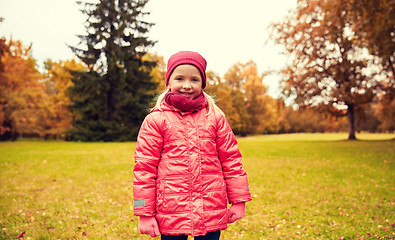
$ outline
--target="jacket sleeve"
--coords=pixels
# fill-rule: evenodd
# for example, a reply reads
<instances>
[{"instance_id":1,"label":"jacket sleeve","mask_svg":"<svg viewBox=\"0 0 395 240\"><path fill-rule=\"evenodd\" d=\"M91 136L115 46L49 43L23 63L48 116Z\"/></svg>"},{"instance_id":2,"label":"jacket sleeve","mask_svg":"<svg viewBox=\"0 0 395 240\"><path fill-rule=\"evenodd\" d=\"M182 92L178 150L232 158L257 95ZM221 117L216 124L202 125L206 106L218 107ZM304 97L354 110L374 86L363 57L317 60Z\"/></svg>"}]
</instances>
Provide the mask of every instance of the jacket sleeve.
<instances>
[{"instance_id":1,"label":"jacket sleeve","mask_svg":"<svg viewBox=\"0 0 395 240\"><path fill-rule=\"evenodd\" d=\"M218 156L220 160L226 185L229 202L232 204L242 202L246 202L252 200L248 184L247 176L241 162L242 156L239 150L236 138L230 126L225 117L222 115L219 116L216 141L217 147Z\"/></svg>"},{"instance_id":2,"label":"jacket sleeve","mask_svg":"<svg viewBox=\"0 0 395 240\"><path fill-rule=\"evenodd\" d=\"M163 145L163 138L160 129L154 119L153 114L149 114L142 123L138 136L134 156L135 163L133 171L134 176L133 183L133 205L134 215L139 216L155 216L156 187L155 183L157 176L157 169Z\"/></svg>"}]
</instances>

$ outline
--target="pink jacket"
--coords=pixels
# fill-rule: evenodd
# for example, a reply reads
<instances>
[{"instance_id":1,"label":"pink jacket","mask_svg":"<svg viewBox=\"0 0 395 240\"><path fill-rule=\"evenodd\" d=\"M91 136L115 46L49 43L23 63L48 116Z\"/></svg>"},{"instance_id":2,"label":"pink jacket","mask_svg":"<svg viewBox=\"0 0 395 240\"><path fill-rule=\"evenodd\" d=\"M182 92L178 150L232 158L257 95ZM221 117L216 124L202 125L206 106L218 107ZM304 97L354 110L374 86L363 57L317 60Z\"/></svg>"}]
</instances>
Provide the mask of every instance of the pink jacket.
<instances>
[{"instance_id":1,"label":"pink jacket","mask_svg":"<svg viewBox=\"0 0 395 240\"><path fill-rule=\"evenodd\" d=\"M196 112L190 113L185 113L163 102L161 111L155 110L146 117L141 127L136 145L133 187L133 201L134 215L139 216L155 216L158 222L161 234L172 235L184 234L193 236L204 235L208 232L227 229L227 202L231 203L246 202L251 200L246 173L242 167L241 157L236 139L227 121L223 115L213 112L207 116L208 109L204 108Z\"/></svg>"}]
</instances>

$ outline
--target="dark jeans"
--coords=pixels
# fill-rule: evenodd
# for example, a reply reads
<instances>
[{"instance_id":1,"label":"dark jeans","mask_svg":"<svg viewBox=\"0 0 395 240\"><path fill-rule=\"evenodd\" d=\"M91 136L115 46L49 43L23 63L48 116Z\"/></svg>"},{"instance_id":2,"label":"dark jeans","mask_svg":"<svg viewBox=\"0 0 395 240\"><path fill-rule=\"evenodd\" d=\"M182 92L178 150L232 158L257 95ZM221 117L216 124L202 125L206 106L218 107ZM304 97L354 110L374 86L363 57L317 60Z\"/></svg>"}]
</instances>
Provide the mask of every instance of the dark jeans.
<instances>
[{"instance_id":1,"label":"dark jeans","mask_svg":"<svg viewBox=\"0 0 395 240\"><path fill-rule=\"evenodd\" d=\"M197 236L193 238L196 240L219 240L221 231L216 231L214 232L209 232L204 236ZM187 240L188 236L189 235L161 235L161 240Z\"/></svg>"}]
</instances>

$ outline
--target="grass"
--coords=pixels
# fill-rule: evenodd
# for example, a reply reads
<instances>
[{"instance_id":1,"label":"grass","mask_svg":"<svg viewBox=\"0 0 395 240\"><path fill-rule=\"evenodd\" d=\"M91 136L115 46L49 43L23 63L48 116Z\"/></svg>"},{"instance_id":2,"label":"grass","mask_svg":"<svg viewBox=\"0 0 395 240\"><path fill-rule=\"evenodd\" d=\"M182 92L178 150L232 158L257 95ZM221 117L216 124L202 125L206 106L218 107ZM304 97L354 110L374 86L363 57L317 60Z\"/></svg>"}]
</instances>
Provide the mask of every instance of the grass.
<instances>
[{"instance_id":1,"label":"grass","mask_svg":"<svg viewBox=\"0 0 395 240\"><path fill-rule=\"evenodd\" d=\"M248 137L239 139L239 145L243 155L243 163L248 175L253 200L246 205L246 217L229 226L222 234L221 240L236 239L366 239L372 238L387 239L395 238L395 147L394 134L358 134L359 141L344 141L348 134L289 134ZM67 142L21 141L23 142L0 142L0 239L15 239L19 236L29 239L153 239L148 236L139 235L137 227L138 219L131 212L133 155L135 143L81 143Z\"/></svg>"}]
</instances>

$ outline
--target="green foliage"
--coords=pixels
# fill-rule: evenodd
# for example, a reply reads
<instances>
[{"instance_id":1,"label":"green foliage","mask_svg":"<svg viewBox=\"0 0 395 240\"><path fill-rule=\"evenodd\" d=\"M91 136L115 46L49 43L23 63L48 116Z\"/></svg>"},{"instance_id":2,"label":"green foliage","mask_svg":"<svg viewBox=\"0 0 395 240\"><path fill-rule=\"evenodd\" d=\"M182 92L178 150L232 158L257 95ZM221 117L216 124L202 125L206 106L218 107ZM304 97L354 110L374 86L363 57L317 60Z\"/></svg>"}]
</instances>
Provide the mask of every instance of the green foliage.
<instances>
[{"instance_id":1,"label":"green foliage","mask_svg":"<svg viewBox=\"0 0 395 240\"><path fill-rule=\"evenodd\" d=\"M74 86L70 88L71 106L76 115L76 119L73 125L74 127L69 133L69 138L73 140L90 141L123 141L136 139L139 127L146 114L152 90L156 88L157 82L153 81L150 76L151 69L156 62L144 60L143 57L146 53L147 48L155 44L145 36L152 24L139 19L146 15L142 10L147 1L102 1L96 4L85 3L82 12L88 16L87 23L87 36L80 36L82 43L86 45L82 48L70 47L88 67L90 71L74 71L73 76Z\"/></svg>"},{"instance_id":2,"label":"green foliage","mask_svg":"<svg viewBox=\"0 0 395 240\"><path fill-rule=\"evenodd\" d=\"M339 134L293 134L258 136L238 139L240 149L243 155L243 165L247 172L253 200L246 204L246 217L229 226L222 234L221 240L235 239L239 240L262 239L346 239L367 238L390 239L393 235L395 194L393 190L395 175L395 149L394 134L361 134L357 136L364 141L346 141L347 133ZM0 142L0 239L13 239L25 231L24 239L153 239L148 236L139 235L137 227L138 219L132 215L132 184L133 154L135 143L84 143L47 141L48 142Z\"/></svg>"}]
</instances>

